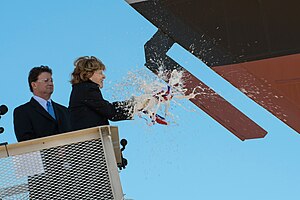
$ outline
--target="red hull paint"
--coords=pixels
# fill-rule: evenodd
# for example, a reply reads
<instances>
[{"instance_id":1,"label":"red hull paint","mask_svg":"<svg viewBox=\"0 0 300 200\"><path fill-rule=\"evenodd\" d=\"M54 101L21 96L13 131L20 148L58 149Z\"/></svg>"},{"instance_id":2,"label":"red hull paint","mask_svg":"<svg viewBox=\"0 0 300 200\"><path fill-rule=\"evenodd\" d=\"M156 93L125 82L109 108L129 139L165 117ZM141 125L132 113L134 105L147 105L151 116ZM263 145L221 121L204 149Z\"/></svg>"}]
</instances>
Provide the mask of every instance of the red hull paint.
<instances>
[{"instance_id":1,"label":"red hull paint","mask_svg":"<svg viewBox=\"0 0 300 200\"><path fill-rule=\"evenodd\" d=\"M291 55L255 61L229 65L224 66L212 67L212 69L243 92L250 98L266 109L282 121L295 130L300 133L300 66L300 54Z\"/></svg>"}]
</instances>

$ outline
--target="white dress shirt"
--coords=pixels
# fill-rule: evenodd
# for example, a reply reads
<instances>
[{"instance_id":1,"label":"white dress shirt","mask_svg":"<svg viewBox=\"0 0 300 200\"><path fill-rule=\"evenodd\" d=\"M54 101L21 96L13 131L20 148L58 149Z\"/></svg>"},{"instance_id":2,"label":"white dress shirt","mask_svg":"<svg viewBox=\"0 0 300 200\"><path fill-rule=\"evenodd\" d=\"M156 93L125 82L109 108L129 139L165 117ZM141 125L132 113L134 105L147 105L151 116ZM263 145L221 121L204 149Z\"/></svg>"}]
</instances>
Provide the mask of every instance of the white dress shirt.
<instances>
[{"instance_id":1,"label":"white dress shirt","mask_svg":"<svg viewBox=\"0 0 300 200\"><path fill-rule=\"evenodd\" d=\"M47 102L49 101L52 105L52 103L51 99L48 100L48 101L42 98L34 95L33 98L45 109L48 113L47 106Z\"/></svg>"}]
</instances>

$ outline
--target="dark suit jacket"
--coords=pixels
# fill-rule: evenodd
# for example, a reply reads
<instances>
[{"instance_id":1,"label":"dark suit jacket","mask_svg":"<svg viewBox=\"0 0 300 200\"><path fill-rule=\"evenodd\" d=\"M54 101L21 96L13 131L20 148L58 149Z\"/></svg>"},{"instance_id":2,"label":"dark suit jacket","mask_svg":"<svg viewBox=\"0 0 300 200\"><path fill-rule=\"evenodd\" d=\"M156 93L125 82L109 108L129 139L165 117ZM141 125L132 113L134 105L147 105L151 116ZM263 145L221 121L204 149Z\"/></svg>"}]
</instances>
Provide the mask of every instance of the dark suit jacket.
<instances>
[{"instance_id":1,"label":"dark suit jacket","mask_svg":"<svg viewBox=\"0 0 300 200\"><path fill-rule=\"evenodd\" d=\"M72 130L78 130L86 128L104 125L109 125L109 120L116 121L130 119L132 118L132 114L133 110L131 101L126 101L109 103L108 101L104 100L100 90L97 84L91 81L88 81L72 85L72 90L69 103L69 107L71 120L71 124Z\"/></svg>"},{"instance_id":2,"label":"dark suit jacket","mask_svg":"<svg viewBox=\"0 0 300 200\"><path fill-rule=\"evenodd\" d=\"M19 142L22 141L53 135L60 133L67 132L71 130L70 121L69 111L66 107L56 103L52 101L52 103L56 118L56 120L32 97L31 100L25 104L15 108L14 113L14 128L17 139Z\"/></svg>"}]
</instances>

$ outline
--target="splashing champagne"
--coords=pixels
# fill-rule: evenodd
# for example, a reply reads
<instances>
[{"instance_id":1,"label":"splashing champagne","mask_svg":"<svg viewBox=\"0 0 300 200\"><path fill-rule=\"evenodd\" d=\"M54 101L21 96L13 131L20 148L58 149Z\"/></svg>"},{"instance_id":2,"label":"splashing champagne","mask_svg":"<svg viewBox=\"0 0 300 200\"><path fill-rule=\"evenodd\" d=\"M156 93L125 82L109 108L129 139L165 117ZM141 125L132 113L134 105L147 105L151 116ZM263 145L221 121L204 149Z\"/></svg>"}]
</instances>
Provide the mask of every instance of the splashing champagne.
<instances>
[{"instance_id":1,"label":"splashing champagne","mask_svg":"<svg viewBox=\"0 0 300 200\"><path fill-rule=\"evenodd\" d=\"M186 95L187 88L184 88L183 73L182 71L174 70L170 73L170 78L167 78L167 74L162 67L159 70L158 77L153 78L144 71L128 72L128 76L123 80L126 80L121 83L117 84L115 88L119 89L119 92L115 92L115 94L122 95L132 96L134 94L133 100L135 105L134 110L134 115L139 117L145 119L148 125L151 126L157 123L164 125L169 125L167 118L172 116L170 112L169 114L170 102L172 101L176 104L181 106L175 99L189 99L193 98L197 95L205 93L202 91L200 86L198 86L192 90L192 93ZM168 80L167 84L161 80Z\"/></svg>"},{"instance_id":2,"label":"splashing champagne","mask_svg":"<svg viewBox=\"0 0 300 200\"><path fill-rule=\"evenodd\" d=\"M186 89L183 88L183 83L182 78L184 73L176 70L173 70L170 76L168 83L162 87L162 83L152 86L152 94L145 94L140 97L137 103L139 109L136 109L135 111L139 117L146 119L146 120L150 126L156 124L156 123L164 125L168 125L170 123L166 119L169 113L168 111L170 107L170 101L174 98L181 99L185 98L186 99L194 98L197 94L194 92L197 90L193 90L193 93L189 95L185 95ZM158 114L158 111L163 109L161 108L164 107L164 111L162 115ZM149 91L148 84L144 91ZM145 116L146 115L150 120L151 118L150 124ZM160 73L160 75L164 73ZM165 77L160 77L163 78Z\"/></svg>"}]
</instances>

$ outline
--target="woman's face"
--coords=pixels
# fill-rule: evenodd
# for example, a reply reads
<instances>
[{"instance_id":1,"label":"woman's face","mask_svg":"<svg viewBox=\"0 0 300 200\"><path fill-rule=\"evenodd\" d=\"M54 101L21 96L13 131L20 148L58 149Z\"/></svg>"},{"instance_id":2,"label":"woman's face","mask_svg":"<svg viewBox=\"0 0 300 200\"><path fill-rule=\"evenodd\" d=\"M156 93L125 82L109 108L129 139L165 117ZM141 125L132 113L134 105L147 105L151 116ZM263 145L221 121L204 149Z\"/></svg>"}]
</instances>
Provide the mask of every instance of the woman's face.
<instances>
[{"instance_id":1,"label":"woman's face","mask_svg":"<svg viewBox=\"0 0 300 200\"><path fill-rule=\"evenodd\" d=\"M103 82L105 78L105 76L103 70L97 70L97 72L96 70L90 78L90 80L99 85L100 88L103 88Z\"/></svg>"}]
</instances>

